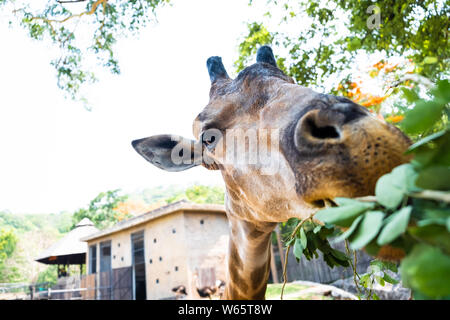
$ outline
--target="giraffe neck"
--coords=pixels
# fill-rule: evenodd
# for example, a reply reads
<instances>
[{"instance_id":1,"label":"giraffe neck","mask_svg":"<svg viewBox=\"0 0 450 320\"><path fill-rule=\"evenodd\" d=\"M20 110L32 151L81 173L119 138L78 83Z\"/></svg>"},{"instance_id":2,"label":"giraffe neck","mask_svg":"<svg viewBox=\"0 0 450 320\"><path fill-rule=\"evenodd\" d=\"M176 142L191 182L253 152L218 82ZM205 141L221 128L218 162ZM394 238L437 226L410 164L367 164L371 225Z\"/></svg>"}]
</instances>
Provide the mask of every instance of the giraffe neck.
<instances>
[{"instance_id":1,"label":"giraffe neck","mask_svg":"<svg viewBox=\"0 0 450 320\"><path fill-rule=\"evenodd\" d=\"M228 271L225 292L223 298L235 300L260 300L264 299L270 270L270 246L271 234L277 223L261 223L255 224L250 222L229 217L231 227L228 257Z\"/></svg>"}]
</instances>

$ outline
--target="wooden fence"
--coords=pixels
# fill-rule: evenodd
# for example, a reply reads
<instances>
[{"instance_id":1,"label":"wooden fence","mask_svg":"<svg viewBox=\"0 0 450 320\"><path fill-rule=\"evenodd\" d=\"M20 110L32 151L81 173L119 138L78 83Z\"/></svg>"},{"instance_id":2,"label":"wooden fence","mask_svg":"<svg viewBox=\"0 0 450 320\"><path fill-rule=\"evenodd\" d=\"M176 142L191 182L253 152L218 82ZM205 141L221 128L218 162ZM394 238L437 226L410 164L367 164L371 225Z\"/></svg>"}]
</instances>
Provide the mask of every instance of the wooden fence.
<instances>
[{"instance_id":1,"label":"wooden fence","mask_svg":"<svg viewBox=\"0 0 450 320\"><path fill-rule=\"evenodd\" d=\"M57 284L45 291L41 291L32 295L33 299L66 300L129 300L133 299L132 276L132 267L126 267L122 268L114 269L110 271L102 272L95 274L90 274L81 276L79 275L61 278L59 279Z\"/></svg>"},{"instance_id":2,"label":"wooden fence","mask_svg":"<svg viewBox=\"0 0 450 320\"><path fill-rule=\"evenodd\" d=\"M319 252L319 258L313 259L309 261L304 257L297 263L292 249L289 254L287 268L287 277L289 282L297 280L302 280L328 284L337 280L353 276L353 271L351 267L343 268L345 267L338 267L330 268L323 259L322 253ZM374 258L359 250L357 253L357 265L356 269L358 273L365 273L370 263ZM277 263L278 275L281 278L283 273L278 250L276 250L275 258ZM345 253L346 251L344 242L340 242L336 244L332 244L332 247ZM283 279L278 279L281 283ZM283 251L283 259L285 253Z\"/></svg>"}]
</instances>

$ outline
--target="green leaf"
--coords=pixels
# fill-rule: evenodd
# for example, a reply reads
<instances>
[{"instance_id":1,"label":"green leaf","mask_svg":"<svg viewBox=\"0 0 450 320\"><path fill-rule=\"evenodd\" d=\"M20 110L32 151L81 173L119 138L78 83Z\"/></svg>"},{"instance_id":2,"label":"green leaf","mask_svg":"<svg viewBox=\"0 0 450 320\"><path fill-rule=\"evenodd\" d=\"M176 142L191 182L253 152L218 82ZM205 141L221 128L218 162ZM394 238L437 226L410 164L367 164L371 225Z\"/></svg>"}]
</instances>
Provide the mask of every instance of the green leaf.
<instances>
[{"instance_id":1,"label":"green leaf","mask_svg":"<svg viewBox=\"0 0 450 320\"><path fill-rule=\"evenodd\" d=\"M445 166L450 167L450 126L446 131L445 135L436 139L436 146L434 156L432 159L432 163L435 165L441 165ZM449 110L450 112L450 107ZM450 118L450 113L449 116Z\"/></svg>"},{"instance_id":2,"label":"green leaf","mask_svg":"<svg viewBox=\"0 0 450 320\"><path fill-rule=\"evenodd\" d=\"M402 202L405 192L401 189L394 185L393 186L392 179L393 181L392 175L386 174L377 180L375 191L376 197L379 203L386 207L391 209L395 208Z\"/></svg>"},{"instance_id":3,"label":"green leaf","mask_svg":"<svg viewBox=\"0 0 450 320\"><path fill-rule=\"evenodd\" d=\"M419 99L419 97L417 93L414 90L406 88L407 87L402 87L401 90L402 91L404 96L409 103L412 103Z\"/></svg>"},{"instance_id":4,"label":"green leaf","mask_svg":"<svg viewBox=\"0 0 450 320\"><path fill-rule=\"evenodd\" d=\"M395 273L399 272L398 271L397 265L395 263L387 261L383 261L383 262L385 269L387 269Z\"/></svg>"},{"instance_id":5,"label":"green leaf","mask_svg":"<svg viewBox=\"0 0 450 320\"><path fill-rule=\"evenodd\" d=\"M424 169L420 172L417 178L416 183L419 187L426 189L439 190L446 191L450 191L450 168L445 166L433 166Z\"/></svg>"},{"instance_id":6,"label":"green leaf","mask_svg":"<svg viewBox=\"0 0 450 320\"><path fill-rule=\"evenodd\" d=\"M371 274L367 273L361 276L359 281L360 285L361 285L365 288L368 288L370 279L370 275Z\"/></svg>"},{"instance_id":7,"label":"green leaf","mask_svg":"<svg viewBox=\"0 0 450 320\"><path fill-rule=\"evenodd\" d=\"M290 246L295 242L295 238L292 238L288 240L285 244L286 247Z\"/></svg>"},{"instance_id":8,"label":"green leaf","mask_svg":"<svg viewBox=\"0 0 450 320\"><path fill-rule=\"evenodd\" d=\"M438 80L436 87L432 90L432 92L437 98L441 99L443 103L447 103L450 102L450 80L448 79Z\"/></svg>"},{"instance_id":9,"label":"green leaf","mask_svg":"<svg viewBox=\"0 0 450 320\"><path fill-rule=\"evenodd\" d=\"M352 223L355 218L359 215L365 211L374 207L374 203L368 203L358 202L358 203L340 207L330 208L325 209L318 212L315 216L315 218L325 223L334 224L343 227L349 227Z\"/></svg>"},{"instance_id":10,"label":"green leaf","mask_svg":"<svg viewBox=\"0 0 450 320\"><path fill-rule=\"evenodd\" d=\"M378 270L382 270L384 269L384 265L383 261L376 259L370 262L371 269L374 270L373 266L374 267L377 267Z\"/></svg>"},{"instance_id":11,"label":"green leaf","mask_svg":"<svg viewBox=\"0 0 450 320\"><path fill-rule=\"evenodd\" d=\"M427 57L425 57L425 59L423 61L424 64L434 64L438 62L438 58L437 57L429 56Z\"/></svg>"},{"instance_id":12,"label":"green leaf","mask_svg":"<svg viewBox=\"0 0 450 320\"><path fill-rule=\"evenodd\" d=\"M394 263L387 261L382 261L377 259L370 261L370 265L372 269L373 270L377 269L379 271L389 270L393 272L398 272L397 267Z\"/></svg>"},{"instance_id":13,"label":"green leaf","mask_svg":"<svg viewBox=\"0 0 450 320\"><path fill-rule=\"evenodd\" d=\"M423 244L420 244L415 246L410 254L403 259L400 267L400 271L402 278L402 284L433 299L441 299L450 297L450 279L449 275L450 269L450 257L437 248Z\"/></svg>"},{"instance_id":14,"label":"green leaf","mask_svg":"<svg viewBox=\"0 0 450 320\"><path fill-rule=\"evenodd\" d=\"M418 174L414 168L414 166L408 163L398 166L392 170L391 175L392 173L392 181L393 185L397 187L406 193L409 192L420 191L415 184L415 181L418 175Z\"/></svg>"},{"instance_id":15,"label":"green leaf","mask_svg":"<svg viewBox=\"0 0 450 320\"><path fill-rule=\"evenodd\" d=\"M323 228L321 227L323 226L319 225L315 227L313 231L314 234L316 234Z\"/></svg>"},{"instance_id":16,"label":"green leaf","mask_svg":"<svg viewBox=\"0 0 450 320\"><path fill-rule=\"evenodd\" d=\"M347 261L350 259L345 254L338 250L334 249L333 249L330 251L333 256L337 259L341 261Z\"/></svg>"},{"instance_id":17,"label":"green leaf","mask_svg":"<svg viewBox=\"0 0 450 320\"><path fill-rule=\"evenodd\" d=\"M409 153L417 148L430 142L444 135L447 131L448 130L443 130L436 133L430 135L420 140L409 147L406 153Z\"/></svg>"},{"instance_id":18,"label":"green leaf","mask_svg":"<svg viewBox=\"0 0 450 320\"><path fill-rule=\"evenodd\" d=\"M388 208L395 209L402 201L405 195L409 192L417 191L419 190L415 184L415 180L418 174L414 169L412 165L408 163L408 164L401 165L393 169L392 172L381 177L377 182L375 190L376 197L379 203Z\"/></svg>"},{"instance_id":19,"label":"green leaf","mask_svg":"<svg viewBox=\"0 0 450 320\"><path fill-rule=\"evenodd\" d=\"M434 224L424 226L420 227L408 227L408 233L417 238L431 245L439 247L443 250L448 254L450 254L450 234L445 226Z\"/></svg>"},{"instance_id":20,"label":"green leaf","mask_svg":"<svg viewBox=\"0 0 450 320\"><path fill-rule=\"evenodd\" d=\"M385 282L383 278L379 276L375 276L376 281L382 286L384 287L385 286Z\"/></svg>"},{"instance_id":21,"label":"green leaf","mask_svg":"<svg viewBox=\"0 0 450 320\"><path fill-rule=\"evenodd\" d=\"M301 257L303 254L303 250L305 249L302 245L302 243L300 239L296 238L294 244L293 252L295 256L297 259L301 259Z\"/></svg>"},{"instance_id":22,"label":"green leaf","mask_svg":"<svg viewBox=\"0 0 450 320\"><path fill-rule=\"evenodd\" d=\"M349 51L354 51L360 48L361 46L361 41L358 37L354 37L350 39L348 39L348 43L347 48Z\"/></svg>"},{"instance_id":23,"label":"green leaf","mask_svg":"<svg viewBox=\"0 0 450 320\"><path fill-rule=\"evenodd\" d=\"M362 221L359 226L355 232L350 238L350 245L351 249L355 250L363 248L367 244L377 235L382 225L382 221L385 214L380 211L369 211L366 212Z\"/></svg>"},{"instance_id":24,"label":"green leaf","mask_svg":"<svg viewBox=\"0 0 450 320\"><path fill-rule=\"evenodd\" d=\"M409 134L416 134L424 132L432 127L441 117L442 111L445 105L434 101L419 100L415 103L415 107L407 112L406 112L404 120L400 124L404 131Z\"/></svg>"},{"instance_id":25,"label":"green leaf","mask_svg":"<svg viewBox=\"0 0 450 320\"><path fill-rule=\"evenodd\" d=\"M300 237L301 245L303 248L307 248L307 237L303 228L301 228L300 231Z\"/></svg>"},{"instance_id":26,"label":"green leaf","mask_svg":"<svg viewBox=\"0 0 450 320\"><path fill-rule=\"evenodd\" d=\"M333 243L341 242L342 241L348 238L356 229L363 217L363 215L361 215L355 219L349 229L348 229L342 234L333 241Z\"/></svg>"},{"instance_id":27,"label":"green leaf","mask_svg":"<svg viewBox=\"0 0 450 320\"><path fill-rule=\"evenodd\" d=\"M296 227L300 221L299 219L295 218L290 218L285 224L285 225L287 228L292 229Z\"/></svg>"},{"instance_id":28,"label":"green leaf","mask_svg":"<svg viewBox=\"0 0 450 320\"><path fill-rule=\"evenodd\" d=\"M337 197L332 200L339 206L341 206L358 205L362 203L369 203L371 207L372 208L373 208L372 204L369 202L365 202L367 201L361 202L361 201L349 198L339 197Z\"/></svg>"},{"instance_id":29,"label":"green leaf","mask_svg":"<svg viewBox=\"0 0 450 320\"><path fill-rule=\"evenodd\" d=\"M385 281L391 284L398 284L399 282L399 281L391 277L385 272L383 277L384 281Z\"/></svg>"},{"instance_id":30,"label":"green leaf","mask_svg":"<svg viewBox=\"0 0 450 320\"><path fill-rule=\"evenodd\" d=\"M391 242L405 232L407 228L412 209L411 205L407 207L403 208L397 212L392 215L393 216L388 224L385 225L377 239L377 244L382 246Z\"/></svg>"},{"instance_id":31,"label":"green leaf","mask_svg":"<svg viewBox=\"0 0 450 320\"><path fill-rule=\"evenodd\" d=\"M447 219L439 218L429 218L431 219L426 219L418 221L417 224L418 227L422 227L430 225L435 224L446 226L447 221L445 220Z\"/></svg>"}]
</instances>

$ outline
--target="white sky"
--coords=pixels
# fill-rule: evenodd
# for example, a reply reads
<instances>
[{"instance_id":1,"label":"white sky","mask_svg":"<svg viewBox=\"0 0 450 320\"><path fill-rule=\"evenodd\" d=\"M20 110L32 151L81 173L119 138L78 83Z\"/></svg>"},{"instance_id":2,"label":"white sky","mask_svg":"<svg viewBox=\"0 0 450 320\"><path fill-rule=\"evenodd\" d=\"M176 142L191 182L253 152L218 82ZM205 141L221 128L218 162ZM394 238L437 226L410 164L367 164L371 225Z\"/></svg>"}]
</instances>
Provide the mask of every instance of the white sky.
<instances>
[{"instance_id":1,"label":"white sky","mask_svg":"<svg viewBox=\"0 0 450 320\"><path fill-rule=\"evenodd\" d=\"M71 211L84 206L101 191L119 188L126 192L159 185L196 182L207 184L222 184L220 173L199 167L180 173L169 173L152 166L137 154L131 147L131 140L161 133L173 133L192 138L192 121L207 103L210 84L206 68L206 59L213 55L221 55L229 74L233 74L232 62L237 58L238 39L247 31L245 23L255 14L255 8L248 8L247 1L237 0L218 1L206 0L184 1L173 1L173 6L159 10L158 23L142 30L137 38L120 40L116 47L122 73L117 77L101 71L100 81L90 88L87 96L93 107L91 112L86 111L81 104L64 99L64 93L57 89L54 68L48 63L54 58L47 43L31 40L21 28L9 28L4 18L0 22L0 36L3 43L0 58L0 210L29 213Z\"/></svg>"},{"instance_id":2,"label":"white sky","mask_svg":"<svg viewBox=\"0 0 450 320\"><path fill-rule=\"evenodd\" d=\"M126 193L159 185L199 183L213 185L223 185L220 173L199 167L178 173L165 172L151 165L138 155L131 146L132 140L157 134L170 133L192 137L192 121L208 102L210 84L206 66L207 57L220 55L228 72L234 78L233 62L238 58L238 44L247 31L246 23L262 16L267 10L271 10L272 19L266 20L271 31L283 12L267 8L264 1L255 1L250 8L246 0L173 0L172 4L157 11L158 22L140 31L139 37L118 40L115 49L122 73L117 77L101 70L94 70L101 81L89 87L86 95L93 109L90 113L80 104L64 98L64 94L56 85L55 69L48 63L58 55L47 42L31 40L21 27L10 28L2 11L0 17L0 38L3 45L0 51L0 209L19 213L35 213L72 211L84 206L100 192L120 188ZM292 33L303 27L307 21L297 18L288 25Z\"/></svg>"}]
</instances>

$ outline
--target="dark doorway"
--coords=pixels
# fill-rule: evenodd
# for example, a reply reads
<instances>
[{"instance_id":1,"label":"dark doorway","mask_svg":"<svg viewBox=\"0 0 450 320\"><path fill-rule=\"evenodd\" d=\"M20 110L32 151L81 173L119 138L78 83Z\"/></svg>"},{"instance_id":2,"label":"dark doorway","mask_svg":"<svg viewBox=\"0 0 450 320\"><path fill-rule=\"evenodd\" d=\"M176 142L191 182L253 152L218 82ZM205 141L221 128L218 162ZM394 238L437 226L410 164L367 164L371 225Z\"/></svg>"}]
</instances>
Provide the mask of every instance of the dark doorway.
<instances>
[{"instance_id":1,"label":"dark doorway","mask_svg":"<svg viewBox=\"0 0 450 320\"><path fill-rule=\"evenodd\" d=\"M111 271L111 241L108 241L100 243L100 272L107 272Z\"/></svg>"},{"instance_id":2,"label":"dark doorway","mask_svg":"<svg viewBox=\"0 0 450 320\"><path fill-rule=\"evenodd\" d=\"M91 245L89 248L89 260L90 258L89 265L89 274L95 274L97 270L97 245Z\"/></svg>"},{"instance_id":3,"label":"dark doorway","mask_svg":"<svg viewBox=\"0 0 450 320\"><path fill-rule=\"evenodd\" d=\"M144 232L139 232L141 233L131 234L132 248L132 262L133 270L134 300L146 300L146 285L145 266L144 243Z\"/></svg>"},{"instance_id":4,"label":"dark doorway","mask_svg":"<svg viewBox=\"0 0 450 320\"><path fill-rule=\"evenodd\" d=\"M100 287L99 292L101 300L110 300L112 296L111 283L111 272L112 268L111 251L111 241L100 242L100 265L99 272L100 270L99 277Z\"/></svg>"}]
</instances>

